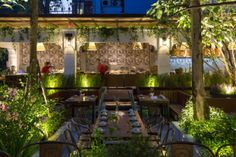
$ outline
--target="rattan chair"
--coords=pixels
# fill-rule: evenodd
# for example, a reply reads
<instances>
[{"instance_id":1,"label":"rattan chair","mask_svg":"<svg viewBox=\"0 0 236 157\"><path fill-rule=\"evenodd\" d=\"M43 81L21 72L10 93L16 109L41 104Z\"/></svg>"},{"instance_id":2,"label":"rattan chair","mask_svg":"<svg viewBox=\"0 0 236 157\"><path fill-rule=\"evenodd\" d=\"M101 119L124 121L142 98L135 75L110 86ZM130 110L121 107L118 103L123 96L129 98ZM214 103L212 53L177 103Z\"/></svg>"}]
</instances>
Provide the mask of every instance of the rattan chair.
<instances>
[{"instance_id":1,"label":"rattan chair","mask_svg":"<svg viewBox=\"0 0 236 157\"><path fill-rule=\"evenodd\" d=\"M128 90L129 98L131 102L132 109L136 111L138 108L136 102L135 104L134 94L133 96L133 91L129 91Z\"/></svg>"},{"instance_id":2,"label":"rattan chair","mask_svg":"<svg viewBox=\"0 0 236 157\"><path fill-rule=\"evenodd\" d=\"M0 157L10 157L10 155L4 151L1 151L0 149Z\"/></svg>"},{"instance_id":3,"label":"rattan chair","mask_svg":"<svg viewBox=\"0 0 236 157\"><path fill-rule=\"evenodd\" d=\"M77 145L81 150L86 149L90 149L91 147L91 141L92 127L89 125L82 124L78 123L72 119L72 124L75 131L74 135L73 132L73 130L69 128L64 131L64 136L67 142L72 142L72 143Z\"/></svg>"},{"instance_id":4,"label":"rattan chair","mask_svg":"<svg viewBox=\"0 0 236 157\"><path fill-rule=\"evenodd\" d=\"M206 146L202 144L190 142L174 142L170 143L166 143L161 145L157 147L157 149L160 154L160 156L165 157L215 157L215 156L211 149Z\"/></svg>"},{"instance_id":5,"label":"rattan chair","mask_svg":"<svg viewBox=\"0 0 236 157\"><path fill-rule=\"evenodd\" d=\"M34 148L35 150L39 150L39 157L68 157L72 154L74 154L73 157L81 157L81 154L79 149L76 144L66 142L52 141L46 141L42 142L38 142L29 144L25 146L24 146L20 153L19 152L18 156L21 157L27 149Z\"/></svg>"},{"instance_id":6,"label":"rattan chair","mask_svg":"<svg viewBox=\"0 0 236 157\"><path fill-rule=\"evenodd\" d=\"M173 128L168 126L168 127L165 131L163 127L162 130L159 135L158 135L153 138L153 135L150 136L150 139L152 143L153 148L154 147L158 147L164 143L172 142L174 141L175 133L174 129Z\"/></svg>"},{"instance_id":7,"label":"rattan chair","mask_svg":"<svg viewBox=\"0 0 236 157\"><path fill-rule=\"evenodd\" d=\"M224 148L231 147L232 149L232 156L230 154L228 155L222 155L225 156L230 157L236 157L236 143L231 143L223 145L218 148L216 153L216 157L221 157L220 153L221 154L222 151L223 153L224 149Z\"/></svg>"}]
</instances>

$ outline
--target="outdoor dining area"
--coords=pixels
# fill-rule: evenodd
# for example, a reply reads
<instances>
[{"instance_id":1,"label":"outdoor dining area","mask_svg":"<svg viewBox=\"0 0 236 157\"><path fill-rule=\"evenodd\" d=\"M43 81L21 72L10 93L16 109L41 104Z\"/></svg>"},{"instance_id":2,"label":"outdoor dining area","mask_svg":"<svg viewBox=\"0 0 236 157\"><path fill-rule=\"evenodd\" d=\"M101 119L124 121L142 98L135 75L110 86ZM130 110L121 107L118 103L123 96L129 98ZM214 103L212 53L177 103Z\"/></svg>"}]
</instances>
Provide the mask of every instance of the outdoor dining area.
<instances>
[{"instance_id":1,"label":"outdoor dining area","mask_svg":"<svg viewBox=\"0 0 236 157\"><path fill-rule=\"evenodd\" d=\"M141 157L162 157L166 156L177 157L212 157L219 156L227 150L230 155L234 156L236 145L234 144L223 145L215 152L205 145L200 143L193 138L180 131L178 125L173 123L177 113L174 114L174 109L171 107L175 96L175 99L179 98L179 102L186 103L190 96L186 99L186 95L175 94L170 94L170 91L161 91L152 88L147 90L147 88L139 89L132 87L109 88L104 86L97 89L85 89L66 91L60 93L54 94L51 98L58 100L56 108L63 108L66 117L62 126L58 129L54 135L46 140L44 139L36 143L32 143L24 146L19 155L27 154L30 151L34 150L32 156L47 157L97 157L108 157L112 156L117 157L126 157L130 156ZM4 152L0 152L0 157L8 157ZM58 95L60 99L55 99ZM230 150L231 146L234 149Z\"/></svg>"},{"instance_id":2,"label":"outdoor dining area","mask_svg":"<svg viewBox=\"0 0 236 157\"><path fill-rule=\"evenodd\" d=\"M192 0L188 1L154 0L66 0L12 1L0 0L0 157L236 157L236 24L235 8L236 2L229 0Z\"/></svg>"}]
</instances>

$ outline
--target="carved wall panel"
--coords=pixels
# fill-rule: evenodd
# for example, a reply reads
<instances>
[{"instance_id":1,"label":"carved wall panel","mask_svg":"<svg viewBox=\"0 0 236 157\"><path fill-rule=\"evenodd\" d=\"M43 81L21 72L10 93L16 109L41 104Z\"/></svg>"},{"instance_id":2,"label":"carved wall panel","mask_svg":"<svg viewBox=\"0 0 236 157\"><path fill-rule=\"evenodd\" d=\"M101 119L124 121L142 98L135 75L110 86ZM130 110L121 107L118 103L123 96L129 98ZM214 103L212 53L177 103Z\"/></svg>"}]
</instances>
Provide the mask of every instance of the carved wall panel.
<instances>
[{"instance_id":1,"label":"carved wall panel","mask_svg":"<svg viewBox=\"0 0 236 157\"><path fill-rule=\"evenodd\" d=\"M44 44L46 51L41 52L37 52L37 56L39 61L40 67L41 68L43 67L45 62L48 61L52 62L51 63L55 68L56 69L63 69L64 65L64 54L60 45L58 45L55 43L44 43ZM26 69L29 64L29 53L30 47L29 43L23 43L19 46L21 46L21 49L19 57L20 57L20 69L22 69L26 70Z\"/></svg>"},{"instance_id":2,"label":"carved wall panel","mask_svg":"<svg viewBox=\"0 0 236 157\"><path fill-rule=\"evenodd\" d=\"M150 65L151 67L154 63L156 58L156 54L153 46L150 45L146 43L143 43L143 49L141 50L133 50L132 44L130 43L96 43L97 51L80 51L80 54L77 56L81 55L85 55L86 61L86 67L85 71L96 71L97 64L97 60L98 58L103 62L109 65L110 69L113 70L119 70L123 68L129 69L136 68L134 69L139 69L150 70Z\"/></svg>"}]
</instances>

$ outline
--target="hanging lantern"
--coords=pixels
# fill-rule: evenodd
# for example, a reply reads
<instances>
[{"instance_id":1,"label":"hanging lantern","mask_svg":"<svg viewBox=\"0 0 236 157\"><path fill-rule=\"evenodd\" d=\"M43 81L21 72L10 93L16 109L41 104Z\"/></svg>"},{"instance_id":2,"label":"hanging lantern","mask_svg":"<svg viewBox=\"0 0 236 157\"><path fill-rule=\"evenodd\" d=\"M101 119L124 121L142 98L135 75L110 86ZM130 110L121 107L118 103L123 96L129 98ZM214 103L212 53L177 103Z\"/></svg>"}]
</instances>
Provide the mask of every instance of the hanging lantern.
<instances>
[{"instance_id":1,"label":"hanging lantern","mask_svg":"<svg viewBox=\"0 0 236 157\"><path fill-rule=\"evenodd\" d=\"M39 52L46 51L45 47L43 43L37 43L37 51Z\"/></svg>"},{"instance_id":2,"label":"hanging lantern","mask_svg":"<svg viewBox=\"0 0 236 157\"><path fill-rule=\"evenodd\" d=\"M88 44L87 51L96 51L97 50L95 42L89 42Z\"/></svg>"},{"instance_id":3,"label":"hanging lantern","mask_svg":"<svg viewBox=\"0 0 236 157\"><path fill-rule=\"evenodd\" d=\"M135 50L142 50L143 48L142 43L140 42L134 42L132 46L132 49Z\"/></svg>"}]
</instances>

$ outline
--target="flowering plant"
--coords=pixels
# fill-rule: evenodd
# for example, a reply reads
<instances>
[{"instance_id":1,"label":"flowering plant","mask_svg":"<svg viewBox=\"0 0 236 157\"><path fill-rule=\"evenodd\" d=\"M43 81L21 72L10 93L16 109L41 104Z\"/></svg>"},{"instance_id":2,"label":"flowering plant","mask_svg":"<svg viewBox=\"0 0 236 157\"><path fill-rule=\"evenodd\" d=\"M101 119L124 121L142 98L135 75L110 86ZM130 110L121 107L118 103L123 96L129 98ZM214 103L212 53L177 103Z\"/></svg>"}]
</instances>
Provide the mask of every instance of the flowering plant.
<instances>
[{"instance_id":1,"label":"flowering plant","mask_svg":"<svg viewBox=\"0 0 236 157\"><path fill-rule=\"evenodd\" d=\"M12 157L16 157L19 153L23 146L29 143L39 141L42 137L47 136L53 132L61 123L61 113L53 110L55 103L51 101L47 103L44 102L43 96L39 93L38 88L35 87L29 90L26 94L23 89L10 88L6 86L1 86L0 89L0 149L5 151L9 153ZM21 154L25 157L30 156L30 154Z\"/></svg>"}]
</instances>

